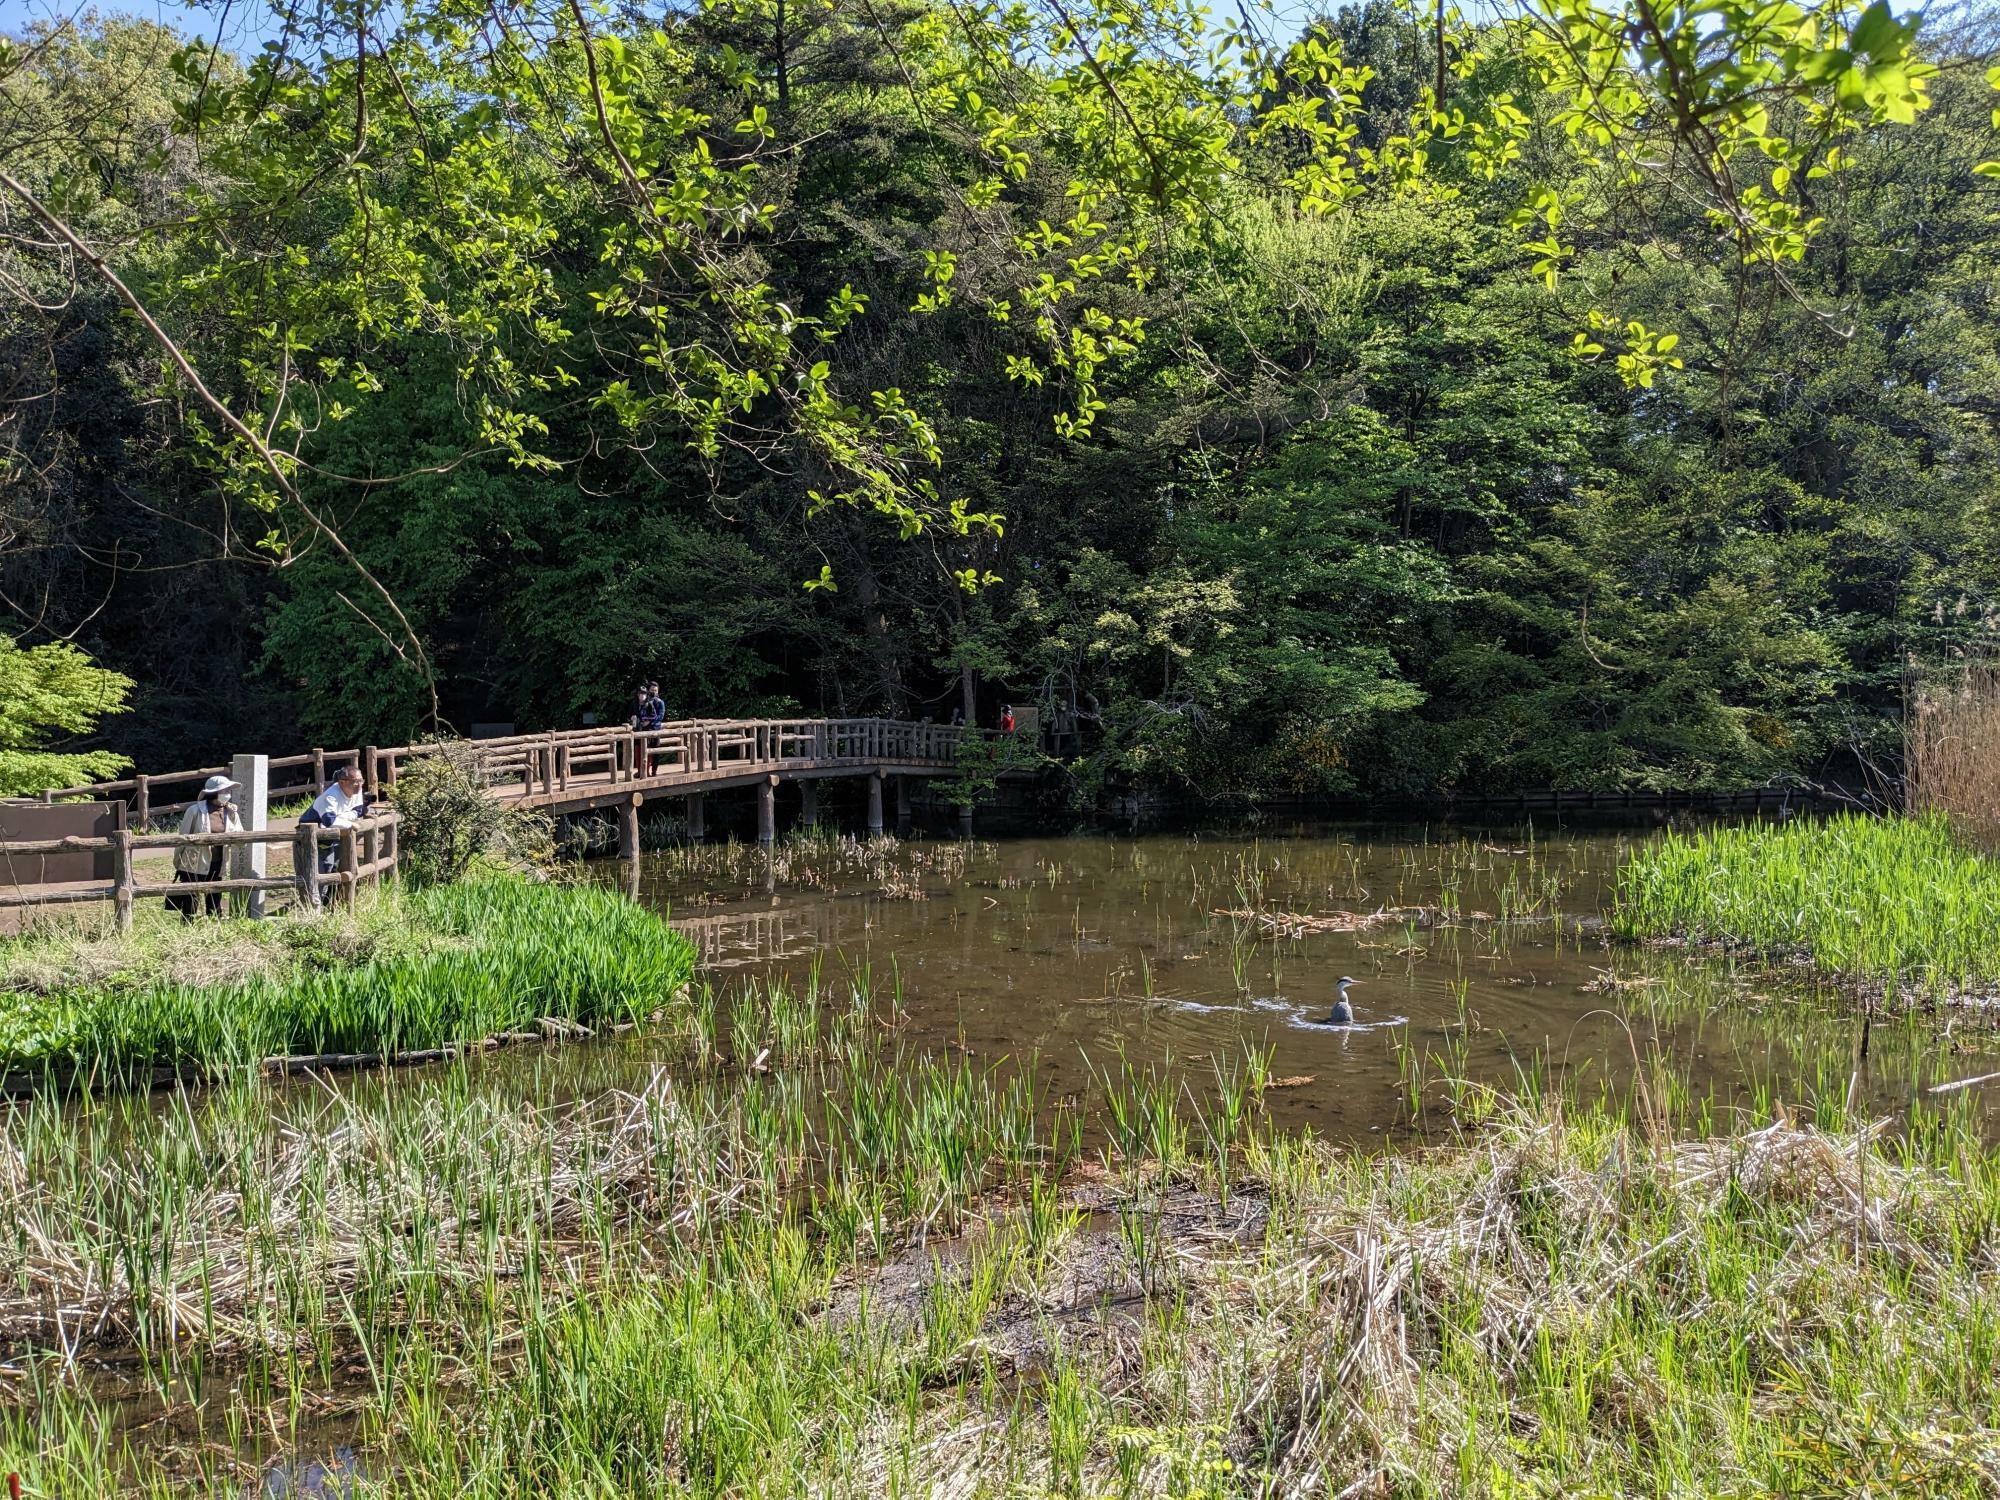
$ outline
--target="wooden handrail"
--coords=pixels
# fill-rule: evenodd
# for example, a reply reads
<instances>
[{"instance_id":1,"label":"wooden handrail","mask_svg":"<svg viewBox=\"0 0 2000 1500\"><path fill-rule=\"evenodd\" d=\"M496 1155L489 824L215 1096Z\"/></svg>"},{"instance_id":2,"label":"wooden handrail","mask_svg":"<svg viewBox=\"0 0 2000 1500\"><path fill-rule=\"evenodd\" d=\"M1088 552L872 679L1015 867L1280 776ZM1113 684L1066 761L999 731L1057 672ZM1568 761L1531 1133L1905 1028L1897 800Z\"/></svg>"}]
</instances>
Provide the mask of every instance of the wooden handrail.
<instances>
[{"instance_id":1,"label":"wooden handrail","mask_svg":"<svg viewBox=\"0 0 2000 1500\"><path fill-rule=\"evenodd\" d=\"M137 835L126 829L104 836L71 836L55 839L0 841L0 859L18 855L112 851L114 875L110 882L69 889L29 890L0 888L0 909L112 900L119 930L130 931L134 898L296 888L304 899L316 900L320 888L337 885L348 907L358 885L395 869L400 816L390 808L361 820L372 843L367 861L348 858L357 841L355 826L332 831L311 823L215 833ZM132 856L139 850L193 847L231 847L257 844L288 844L293 847L295 868L291 877L241 877L165 882L139 880ZM341 868L325 875L317 869L317 851L322 839L338 839L342 848Z\"/></svg>"}]
</instances>

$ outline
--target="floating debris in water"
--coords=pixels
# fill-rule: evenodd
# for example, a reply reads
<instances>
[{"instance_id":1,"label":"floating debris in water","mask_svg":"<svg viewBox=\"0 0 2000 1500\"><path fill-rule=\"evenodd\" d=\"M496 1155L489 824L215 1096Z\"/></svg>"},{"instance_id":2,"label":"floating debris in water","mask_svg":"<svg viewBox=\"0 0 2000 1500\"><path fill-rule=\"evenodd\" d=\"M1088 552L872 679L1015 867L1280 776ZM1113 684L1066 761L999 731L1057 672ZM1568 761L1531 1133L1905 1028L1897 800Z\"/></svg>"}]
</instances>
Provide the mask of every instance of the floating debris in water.
<instances>
[{"instance_id":1,"label":"floating debris in water","mask_svg":"<svg viewBox=\"0 0 2000 1500\"><path fill-rule=\"evenodd\" d=\"M1339 911L1313 914L1284 911L1269 911L1250 908L1214 908L1210 915L1253 923L1278 936L1295 937L1308 934L1357 932L1392 923L1431 925L1443 919L1436 907L1405 907L1401 908L1380 908L1372 912Z\"/></svg>"}]
</instances>

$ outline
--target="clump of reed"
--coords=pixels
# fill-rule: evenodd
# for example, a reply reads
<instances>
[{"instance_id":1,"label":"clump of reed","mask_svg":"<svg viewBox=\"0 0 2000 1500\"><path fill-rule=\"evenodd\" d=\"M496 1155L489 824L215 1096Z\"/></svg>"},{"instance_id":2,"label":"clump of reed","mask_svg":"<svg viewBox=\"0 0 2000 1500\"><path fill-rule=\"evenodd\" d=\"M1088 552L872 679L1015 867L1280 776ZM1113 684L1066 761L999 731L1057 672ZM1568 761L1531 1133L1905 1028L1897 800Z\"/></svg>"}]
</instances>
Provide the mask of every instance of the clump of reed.
<instances>
[{"instance_id":1,"label":"clump of reed","mask_svg":"<svg viewBox=\"0 0 2000 1500\"><path fill-rule=\"evenodd\" d=\"M1907 690L1904 726L1904 805L1911 812L1934 812L1947 816L1963 835L1989 850L2000 849L2000 662L1983 655L1915 679Z\"/></svg>"},{"instance_id":2,"label":"clump of reed","mask_svg":"<svg viewBox=\"0 0 2000 1500\"><path fill-rule=\"evenodd\" d=\"M1859 982L1901 1000L1947 998L1985 992L2000 980L2000 865L1967 846L1944 816L1932 813L1905 818L1854 814L1782 824L1756 823L1671 833L1635 851L1620 873L1612 929L1627 937L1675 936L1693 941L1744 945L1772 959L1805 961L1823 973Z\"/></svg>"},{"instance_id":3,"label":"clump of reed","mask_svg":"<svg viewBox=\"0 0 2000 1500\"><path fill-rule=\"evenodd\" d=\"M710 1049L715 1013L727 1011L739 1059L726 1074L654 1065L639 1086L573 1093L567 1083L521 1092L505 1074L488 1084L462 1063L361 1088L303 1087L240 1071L209 1090L174 1092L163 1108L141 1095L110 1094L77 1111L51 1094L10 1102L0 1118L0 1347L56 1351L64 1358L132 1351L167 1365L224 1354L331 1353L416 1323L495 1318L524 1278L542 1295L565 1296L620 1266L649 1266L674 1238L705 1236L730 1217L806 1211L874 1242L961 1226L982 1193L1022 1171L1060 1170L1076 1151L1028 1071L1000 1077L963 1060L904 1052L878 1024L863 983L838 1004L814 982L806 988L748 986L725 999L704 992L704 1016L660 1037Z\"/></svg>"},{"instance_id":4,"label":"clump of reed","mask_svg":"<svg viewBox=\"0 0 2000 1500\"><path fill-rule=\"evenodd\" d=\"M131 963L112 968L87 941L68 950L75 978L0 990L0 1069L60 1071L111 1080L158 1067L208 1070L286 1054L391 1053L469 1042L549 1021L589 1025L635 1020L670 1002L692 972L692 948L655 914L604 890L491 877L456 885L382 891L358 921L325 914L295 916L264 930L235 923L218 947L259 956L230 974L155 968L143 942ZM37 950L60 971L62 950Z\"/></svg>"},{"instance_id":5,"label":"clump of reed","mask_svg":"<svg viewBox=\"0 0 2000 1500\"><path fill-rule=\"evenodd\" d=\"M1028 1210L990 1221L964 1242L878 1265L857 1265L791 1224L741 1219L665 1278L571 1307L530 1335L524 1379L510 1359L470 1374L479 1421L432 1425L397 1446L394 1494L434 1496L468 1475L477 1496L526 1479L561 1491L593 1481L615 1493L817 1493L832 1474L861 1492L1159 1494L1851 1493L1888 1472L1931 1494L1989 1495L2000 1447L1985 1381L2000 1346L1985 1287L2000 1180L1989 1153L1956 1167L1861 1133L1832 1135L1782 1122L1723 1141L1649 1142L1606 1117L1530 1106L1506 1113L1483 1139L1443 1153L1373 1160L1279 1139L1238 1161L1234 1206L1223 1207L1193 1156L1167 1164L1184 1185L1163 1195L1159 1178L1086 1201L1117 1212L1098 1228L1073 1216L1046 1255L1030 1252Z\"/></svg>"},{"instance_id":6,"label":"clump of reed","mask_svg":"<svg viewBox=\"0 0 2000 1500\"><path fill-rule=\"evenodd\" d=\"M888 1054L878 1072L851 1056L868 1080L827 1116L821 1143L847 1138L803 1197L766 1197L755 1182L760 1127L734 1124L772 1091L768 1082L709 1113L658 1089L628 1167L602 1174L648 1223L661 1157L708 1178L690 1196L712 1206L625 1258L586 1253L616 1218L585 1210L547 1254L521 1258L514 1199L423 1210L424 1182L396 1177L388 1196L431 1244L474 1246L460 1296L342 1315L369 1350L369 1392L355 1419L379 1465L364 1491L421 1500L445 1496L808 1493L1211 1495L1344 1492L1455 1495L1724 1493L1989 1495L2000 1472L2000 1422L1988 1384L2000 1344L1989 1291L2000 1206L2000 1156L1957 1117L1921 1116L1899 1135L1834 1115L1821 1127L1778 1118L1713 1139L1548 1097L1499 1103L1478 1132L1421 1154L1363 1156L1253 1125L1218 1159L1209 1143L1239 1112L1161 1071L1119 1069L1126 1118L1153 1122L1107 1147L1114 1170L1063 1175L1070 1156L1028 1132L1037 1110L1003 1076ZM0 1462L21 1465L38 1493L88 1497L118 1492L119 1457L80 1391L38 1380L39 1410L0 1417ZM985 1153L985 1181L1019 1188L971 1216L925 1217L959 1155L954 1139ZM478 1166L535 1126L490 1116L443 1176ZM355 1287L408 1281L409 1248L385 1249L356 1272ZM922 1162L917 1190L899 1198L898 1176ZM584 1259L597 1267L585 1285L562 1270ZM1180 1100L1181 1129L1159 1124Z\"/></svg>"}]
</instances>

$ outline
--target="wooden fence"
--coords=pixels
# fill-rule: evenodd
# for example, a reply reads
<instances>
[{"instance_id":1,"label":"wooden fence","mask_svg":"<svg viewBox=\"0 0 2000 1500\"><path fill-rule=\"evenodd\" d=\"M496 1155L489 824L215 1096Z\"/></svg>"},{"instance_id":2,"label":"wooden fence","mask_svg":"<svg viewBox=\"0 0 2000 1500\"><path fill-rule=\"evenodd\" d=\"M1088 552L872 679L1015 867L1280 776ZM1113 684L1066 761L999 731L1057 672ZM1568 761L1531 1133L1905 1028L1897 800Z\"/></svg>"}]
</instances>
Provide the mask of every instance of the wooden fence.
<instances>
[{"instance_id":1,"label":"wooden fence","mask_svg":"<svg viewBox=\"0 0 2000 1500\"><path fill-rule=\"evenodd\" d=\"M1014 737L959 726L870 718L802 718L798 719L677 721L650 731L614 726L450 743L469 752L473 771L500 799L571 811L602 805L631 791L664 794L798 773L839 774L848 769L943 775L971 761L1014 765L1023 743ZM121 929L130 925L133 901L142 898L294 888L301 903L317 903L325 887L350 905L357 887L395 868L399 819L390 809L338 833L308 825L221 834L150 832L152 820L181 812L198 801L202 781L229 768L203 767L50 790L39 795L43 804L80 798L126 801L133 828L110 835L0 841L0 869L10 856L111 852L112 879L0 890L0 909L112 900ZM353 762L361 771L367 793L392 795L399 776L415 761L446 748L433 744L325 750L269 759L271 803L315 795L340 766ZM148 850L292 845L292 877L231 876L210 881L146 881L134 856ZM339 845L332 870L322 873L318 867L325 842Z\"/></svg>"},{"instance_id":2,"label":"wooden fence","mask_svg":"<svg viewBox=\"0 0 2000 1500\"><path fill-rule=\"evenodd\" d=\"M351 910L357 889L396 868L399 817L391 810L334 831L315 824L217 833L141 833L126 829L104 836L0 842L0 857L110 851L113 870L109 883L79 883L60 888L0 889L0 907L35 907L112 900L118 929L130 931L136 899L289 889L301 905L316 905L330 887L339 904ZM294 869L289 876L153 881L142 879L135 856L145 850L222 847L226 850L257 845L291 846ZM320 870L322 848L331 845L335 852L331 871Z\"/></svg>"}]
</instances>

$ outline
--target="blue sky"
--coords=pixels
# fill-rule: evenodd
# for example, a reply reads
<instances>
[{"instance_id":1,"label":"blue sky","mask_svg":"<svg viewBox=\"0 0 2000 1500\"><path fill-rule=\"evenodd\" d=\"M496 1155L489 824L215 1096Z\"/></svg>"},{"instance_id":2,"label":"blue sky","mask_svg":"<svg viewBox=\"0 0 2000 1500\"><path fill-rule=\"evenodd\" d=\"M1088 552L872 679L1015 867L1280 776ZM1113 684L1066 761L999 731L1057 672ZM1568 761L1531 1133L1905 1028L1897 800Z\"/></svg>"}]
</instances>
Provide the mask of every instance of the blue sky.
<instances>
[{"instance_id":1,"label":"blue sky","mask_svg":"<svg viewBox=\"0 0 2000 1500\"><path fill-rule=\"evenodd\" d=\"M78 16L90 10L139 16L213 39L220 32L225 45L238 52L254 51L269 34L270 15L266 0L0 0L0 32L16 32L31 24ZM1318 8L1311 0L1275 0L1274 11L1292 24L1299 25ZM1210 8L1219 18L1234 11L1228 0L1210 0ZM1458 0L1461 9L1474 13L1477 5ZM1337 8L1338 0L1333 0L1329 8Z\"/></svg>"},{"instance_id":2,"label":"blue sky","mask_svg":"<svg viewBox=\"0 0 2000 1500\"><path fill-rule=\"evenodd\" d=\"M219 37L226 48L239 54L252 53L277 32L267 0L0 0L0 33L16 33L33 24L76 18L90 11L143 17L210 40ZM1336 9L1344 0L1263 0L1288 33L1322 9ZM1234 14L1234 0L1207 0L1212 16L1219 22ZM1477 15L1486 0L1457 0L1461 10Z\"/></svg>"},{"instance_id":3,"label":"blue sky","mask_svg":"<svg viewBox=\"0 0 2000 1500\"><path fill-rule=\"evenodd\" d=\"M232 3L214 0L100 0L94 5L87 0L0 0L0 31L16 32L34 23L73 18L93 9L103 12L138 16L212 38L221 27L224 42L237 50L253 50L261 42L268 13L264 0L236 0Z\"/></svg>"}]
</instances>

